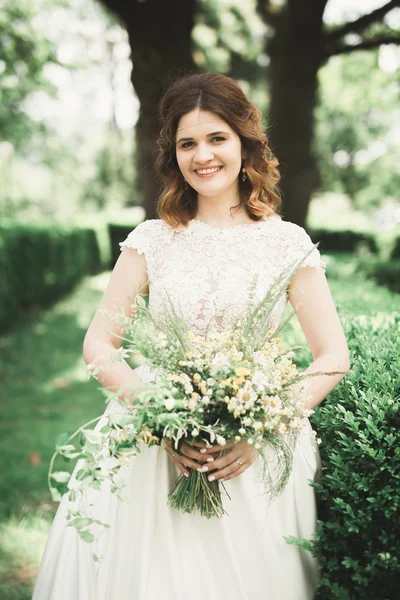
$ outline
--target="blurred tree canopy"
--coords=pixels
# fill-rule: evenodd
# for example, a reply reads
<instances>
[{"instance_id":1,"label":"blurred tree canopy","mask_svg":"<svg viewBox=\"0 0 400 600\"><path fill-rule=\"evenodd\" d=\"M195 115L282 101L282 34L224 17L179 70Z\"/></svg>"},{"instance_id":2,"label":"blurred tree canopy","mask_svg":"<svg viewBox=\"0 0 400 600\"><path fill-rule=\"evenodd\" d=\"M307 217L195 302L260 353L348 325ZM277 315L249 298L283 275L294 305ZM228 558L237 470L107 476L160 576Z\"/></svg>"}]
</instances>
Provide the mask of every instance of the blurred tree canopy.
<instances>
[{"instance_id":1,"label":"blurred tree canopy","mask_svg":"<svg viewBox=\"0 0 400 600\"><path fill-rule=\"evenodd\" d=\"M43 10L44 4L39 0L19 0L17 4L14 0L3 0L0 12L0 139L11 141L15 147L19 148L31 138L32 130L39 126L27 114L23 109L23 102L33 91L44 90L49 94L54 93L54 88L43 74L44 66L50 62L57 62L54 46L46 39L39 36L31 22L39 10Z\"/></svg>"},{"instance_id":2,"label":"blurred tree canopy","mask_svg":"<svg viewBox=\"0 0 400 600\"><path fill-rule=\"evenodd\" d=\"M400 148L393 125L400 122L400 82L398 77L379 68L377 52L355 53L351 60L339 57L329 62L320 72L320 99L316 114L316 152L321 175L319 190L343 193L350 199L354 208L361 210L368 210L379 207L385 196L395 198L398 194L400 179Z\"/></svg>"},{"instance_id":3,"label":"blurred tree canopy","mask_svg":"<svg viewBox=\"0 0 400 600\"><path fill-rule=\"evenodd\" d=\"M391 0L381 7L350 22L329 28L324 24L323 17L328 0L289 0L283 1L257 0L257 11L267 26L266 45L266 84L269 88L270 102L269 107L270 143L281 164L284 217L304 226L312 191L318 186L319 177L314 148L314 116L318 95L318 70L333 56L377 47L383 44L400 42L400 33L386 24L385 17L390 11L400 5L400 0ZM209 0L203 0L196 5L195 0L183 2L179 0L127 3L122 0L99 0L117 15L127 27L131 46L133 63L132 82L140 100L141 108L137 132L137 145L139 154L140 180L147 217L154 217L158 187L152 168L153 145L158 126L154 118L157 105L169 78L175 75L189 73L197 69L212 70L216 68L238 78L246 73L246 60L253 60L256 67L254 38L250 24L252 19L243 7L243 3L226 0L216 3ZM196 18L196 6L200 12L193 35L198 46L202 45L202 53L192 53L192 32ZM250 78L257 78L257 68L248 69Z\"/></svg>"},{"instance_id":4,"label":"blurred tree canopy","mask_svg":"<svg viewBox=\"0 0 400 600\"><path fill-rule=\"evenodd\" d=\"M391 9L399 5L400 0L393 0L365 15L352 13L353 22L326 25L323 19L327 0L245 0L204 0L127 2L118 0L21 0L18 5L11 0L4 0L0 14L0 136L13 145L17 155L13 165L2 160L2 178L10 179L21 155L28 164L28 173L46 178L46 198L36 200L46 215L53 216L58 206L70 207L72 194L86 211L124 204L131 206L142 202L149 218L154 217L159 186L153 170L154 141L158 133L156 107L165 88L175 77L198 71L216 71L234 77L255 104L264 111L271 146L281 163L284 217L303 225L313 190L346 193L356 208L378 207L383 196L394 196L399 186L398 147L390 130L398 111L399 82L396 73L385 72L378 63L379 45L398 40L399 33ZM121 129L117 116L119 69L123 63L125 81L130 68L129 49L133 65L131 80L141 106L134 145L132 133L135 121ZM61 77L75 83L79 78L87 80L65 108L76 130L65 137L62 117L54 118L47 114L49 96L58 102L58 88L52 83ZM108 105L107 119L85 123L85 110L98 111ZM33 187L28 175L15 183L14 190L29 190ZM52 23L53 12L61 31L57 38ZM40 109L33 120L27 106ZM8 194L9 185L4 185L0 195ZM8 150L0 144L0 156ZM101 5L113 12L101 11ZM63 201L68 189L68 203Z\"/></svg>"},{"instance_id":5,"label":"blurred tree canopy","mask_svg":"<svg viewBox=\"0 0 400 600\"><path fill-rule=\"evenodd\" d=\"M400 43L400 31L388 25L384 19L393 9L400 6L400 0L392 0L367 14L362 14L352 21L332 27L326 27L323 18L328 0L288 0L281 2L270 0L257 0L258 11L272 32L267 38L266 50L270 60L268 68L268 84L270 92L269 117L271 146L281 163L282 187L284 199L283 214L288 220L304 226L312 193L317 188L319 180L318 167L314 150L315 111L318 98L318 71L331 57L379 47L383 44Z\"/></svg>"}]
</instances>

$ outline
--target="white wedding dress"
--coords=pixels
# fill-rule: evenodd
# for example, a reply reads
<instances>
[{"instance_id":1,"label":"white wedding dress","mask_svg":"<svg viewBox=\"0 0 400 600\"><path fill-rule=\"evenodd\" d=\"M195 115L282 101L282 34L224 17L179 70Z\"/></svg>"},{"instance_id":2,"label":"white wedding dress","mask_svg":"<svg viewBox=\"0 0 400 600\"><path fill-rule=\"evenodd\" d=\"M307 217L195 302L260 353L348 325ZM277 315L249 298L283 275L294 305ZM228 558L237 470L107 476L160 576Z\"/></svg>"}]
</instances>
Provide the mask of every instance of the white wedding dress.
<instances>
[{"instance_id":1,"label":"white wedding dress","mask_svg":"<svg viewBox=\"0 0 400 600\"><path fill-rule=\"evenodd\" d=\"M311 539L315 531L317 520L315 490L307 481L320 478L320 456L307 418L295 451L293 470L284 492L268 507L259 475L260 458L242 474L224 484L231 499L224 497L224 506L229 514L219 519L181 513L167 505L167 497L180 473L160 446L143 450L124 471L128 501L119 501L104 483L100 491L91 490L88 495L92 515L112 525L94 545L82 541L73 527L66 527L67 496L63 497L54 520L42 559L32 600L195 600L311 600L314 596L318 565L309 552L286 543L283 536ZM201 332L212 316L222 310L213 322L216 327L225 327L243 306L252 278L258 274L256 295L261 298L274 278L288 265L313 247L306 230L273 216L260 222L220 229L195 220L173 232L163 220L149 220L139 225L121 244L145 253L150 287L150 310L156 315L161 312L166 292L191 323L192 329ZM304 261L303 266L325 268L317 248ZM279 323L288 298L283 294L274 312L275 328ZM147 365L142 365L135 370L143 381L151 381L152 373ZM91 560L94 549L104 557L99 564ZM113 401L107 407L105 412L122 409ZM105 421L101 419L95 429L102 427Z\"/></svg>"}]
</instances>

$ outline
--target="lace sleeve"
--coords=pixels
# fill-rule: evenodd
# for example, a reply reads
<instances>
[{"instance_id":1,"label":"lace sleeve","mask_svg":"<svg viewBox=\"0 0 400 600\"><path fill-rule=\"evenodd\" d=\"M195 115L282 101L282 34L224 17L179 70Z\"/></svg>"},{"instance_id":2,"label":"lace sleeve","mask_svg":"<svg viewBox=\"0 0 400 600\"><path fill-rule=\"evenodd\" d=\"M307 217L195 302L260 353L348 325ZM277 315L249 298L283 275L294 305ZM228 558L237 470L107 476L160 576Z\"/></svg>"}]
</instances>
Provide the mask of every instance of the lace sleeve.
<instances>
[{"instance_id":1,"label":"lace sleeve","mask_svg":"<svg viewBox=\"0 0 400 600\"><path fill-rule=\"evenodd\" d=\"M290 259L293 261L297 261L311 250L314 245L310 237L303 228L295 224L287 222L288 230L288 235L290 239ZM326 268L326 264L322 259L318 248L315 248L303 261L300 266L303 267L307 266L316 267L321 267L325 272Z\"/></svg>"},{"instance_id":2,"label":"lace sleeve","mask_svg":"<svg viewBox=\"0 0 400 600\"><path fill-rule=\"evenodd\" d=\"M139 224L131 231L123 242L119 242L121 252L124 246L126 246L130 248L137 249L138 253L141 254L145 253L148 248L149 238L148 231L150 227L150 221L146 221Z\"/></svg>"}]
</instances>

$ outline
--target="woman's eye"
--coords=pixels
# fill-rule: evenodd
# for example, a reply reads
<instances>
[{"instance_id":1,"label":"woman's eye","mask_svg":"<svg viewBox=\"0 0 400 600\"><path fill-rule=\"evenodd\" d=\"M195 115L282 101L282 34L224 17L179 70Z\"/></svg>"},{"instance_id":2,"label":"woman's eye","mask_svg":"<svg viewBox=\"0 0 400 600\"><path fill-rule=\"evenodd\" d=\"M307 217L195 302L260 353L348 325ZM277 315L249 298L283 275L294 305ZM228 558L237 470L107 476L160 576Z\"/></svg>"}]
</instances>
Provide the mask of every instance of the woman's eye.
<instances>
[{"instance_id":1,"label":"woman's eye","mask_svg":"<svg viewBox=\"0 0 400 600\"><path fill-rule=\"evenodd\" d=\"M221 136L214 136L216 137L212 138L212 142L216 141L217 142L221 142L225 141L225 138ZM186 149L192 146L193 144L193 142L186 142L182 144L181 143L181 148Z\"/></svg>"}]
</instances>

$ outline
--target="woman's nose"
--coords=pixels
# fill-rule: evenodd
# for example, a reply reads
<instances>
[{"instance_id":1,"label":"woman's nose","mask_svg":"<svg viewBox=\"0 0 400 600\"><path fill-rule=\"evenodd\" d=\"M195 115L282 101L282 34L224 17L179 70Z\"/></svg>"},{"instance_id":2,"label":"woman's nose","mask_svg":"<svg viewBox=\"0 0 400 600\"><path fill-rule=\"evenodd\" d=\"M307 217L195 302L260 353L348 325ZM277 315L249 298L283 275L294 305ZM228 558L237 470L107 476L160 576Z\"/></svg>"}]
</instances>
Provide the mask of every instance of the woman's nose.
<instances>
[{"instance_id":1,"label":"woman's nose","mask_svg":"<svg viewBox=\"0 0 400 600\"><path fill-rule=\"evenodd\" d=\"M195 155L194 159L198 162L206 162L213 159L214 155L212 151L212 150L208 144L198 144Z\"/></svg>"}]
</instances>

